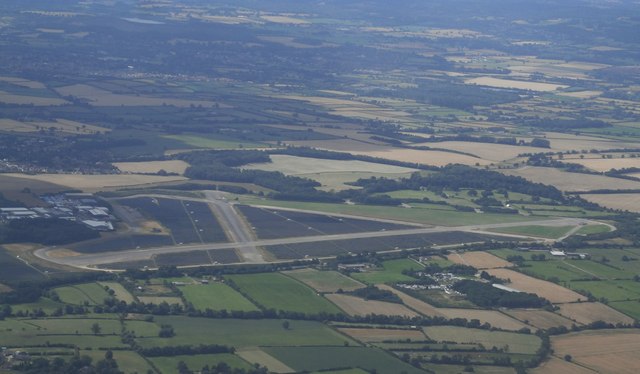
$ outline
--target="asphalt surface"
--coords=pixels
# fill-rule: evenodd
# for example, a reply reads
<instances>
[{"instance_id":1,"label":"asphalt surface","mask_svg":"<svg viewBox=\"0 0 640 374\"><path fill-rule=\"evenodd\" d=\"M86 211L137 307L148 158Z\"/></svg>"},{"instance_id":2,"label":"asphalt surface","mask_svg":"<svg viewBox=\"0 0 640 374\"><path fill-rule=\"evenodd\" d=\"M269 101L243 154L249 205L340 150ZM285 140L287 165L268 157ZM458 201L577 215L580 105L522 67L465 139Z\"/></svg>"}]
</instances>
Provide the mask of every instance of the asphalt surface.
<instances>
[{"instance_id":1,"label":"asphalt surface","mask_svg":"<svg viewBox=\"0 0 640 374\"><path fill-rule=\"evenodd\" d=\"M568 218L534 221L448 227L435 227L341 234L259 240L253 240L247 230L246 224L237 214L230 203L220 199L216 204L207 198L206 202L211 202L221 210L221 214L227 219L230 227L239 242L189 245L182 245L98 253L64 257L50 256L50 252L55 251L54 247L47 247L36 250L34 254L41 259L68 266L85 268L100 265L107 265L111 263L149 260L153 255L173 253L234 248L240 250L245 259L245 263L261 263L265 261L257 248L264 246L353 239L422 234L461 231L483 233L500 236L502 235L486 231L493 229L529 225L552 226L577 226L597 222L584 219ZM526 238L529 236L511 235L504 236ZM215 200L217 195L210 195Z\"/></svg>"}]
</instances>

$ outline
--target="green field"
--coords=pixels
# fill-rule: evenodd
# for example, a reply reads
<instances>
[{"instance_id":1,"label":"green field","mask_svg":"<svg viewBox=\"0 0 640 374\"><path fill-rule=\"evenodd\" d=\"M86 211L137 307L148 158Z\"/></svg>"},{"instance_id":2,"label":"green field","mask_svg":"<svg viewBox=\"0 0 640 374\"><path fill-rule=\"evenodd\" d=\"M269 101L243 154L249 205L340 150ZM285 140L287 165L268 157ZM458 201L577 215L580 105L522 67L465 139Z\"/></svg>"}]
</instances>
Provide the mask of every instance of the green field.
<instances>
[{"instance_id":1,"label":"green field","mask_svg":"<svg viewBox=\"0 0 640 374\"><path fill-rule=\"evenodd\" d=\"M435 225L454 226L511 222L525 222L542 219L539 217L530 217L512 214L500 214L465 212L455 211L450 207L432 204L411 204L412 208L366 205L354 205L284 201L263 199L247 196L239 196L238 198L243 204L252 205L265 205L277 207L294 208L330 213L348 214L369 217L389 219Z\"/></svg>"},{"instance_id":2,"label":"green field","mask_svg":"<svg viewBox=\"0 0 640 374\"><path fill-rule=\"evenodd\" d=\"M100 335L119 335L121 331L121 325L119 320L115 319L101 319L79 318L49 318L47 319L36 319L25 321L36 328L41 335L70 334L93 335L91 328L93 324L97 323L100 327Z\"/></svg>"},{"instance_id":3,"label":"green field","mask_svg":"<svg viewBox=\"0 0 640 374\"><path fill-rule=\"evenodd\" d=\"M117 350L112 352L120 370L124 371L126 373L138 373L142 374L153 370L151 365L141 356L137 353L132 351ZM105 358L105 352L103 351L86 350L80 352L80 355L86 355L92 358L94 363Z\"/></svg>"},{"instance_id":4,"label":"green field","mask_svg":"<svg viewBox=\"0 0 640 374\"><path fill-rule=\"evenodd\" d=\"M125 329L134 333L136 337L157 337L160 330L160 328L156 323L137 320L124 320L124 325Z\"/></svg>"},{"instance_id":5,"label":"green field","mask_svg":"<svg viewBox=\"0 0 640 374\"><path fill-rule=\"evenodd\" d=\"M556 239L561 237L567 234L575 226L548 226L531 225L527 226L507 227L495 229L488 230L492 232L511 234L527 236L531 236L552 239Z\"/></svg>"},{"instance_id":6,"label":"green field","mask_svg":"<svg viewBox=\"0 0 640 374\"><path fill-rule=\"evenodd\" d=\"M26 314L32 311L41 309L44 313L50 314L59 308L64 307L64 304L52 300L47 298L40 298L37 302L30 303L11 305L13 313L22 312Z\"/></svg>"},{"instance_id":7,"label":"green field","mask_svg":"<svg viewBox=\"0 0 640 374\"><path fill-rule=\"evenodd\" d=\"M504 348L508 346L507 353L534 354L540 346L542 340L535 335L475 329L451 326L432 326L430 327L425 327L424 330L427 336L435 341L477 344L482 344L489 350L491 347Z\"/></svg>"},{"instance_id":8,"label":"green field","mask_svg":"<svg viewBox=\"0 0 640 374\"><path fill-rule=\"evenodd\" d=\"M290 321L289 329L283 328L283 321L270 319L260 320L214 319L194 318L179 316L157 316L155 319L157 324L168 324L174 327L176 335L171 338L150 337L137 339L138 343L145 347L208 344L220 344L238 347L273 346L341 346L346 342L352 345L358 345L355 341L351 340L319 322L307 321Z\"/></svg>"},{"instance_id":9,"label":"green field","mask_svg":"<svg viewBox=\"0 0 640 374\"><path fill-rule=\"evenodd\" d=\"M395 374L403 372L409 373L422 373L424 372L404 362L381 350L373 348L357 347L268 347L263 350L288 366L297 371L309 371L326 369L349 368L347 367L362 368L369 371L374 370L378 373L383 374Z\"/></svg>"},{"instance_id":10,"label":"green field","mask_svg":"<svg viewBox=\"0 0 640 374\"><path fill-rule=\"evenodd\" d=\"M397 260L384 261L382 264L382 269L355 273L351 274L352 277L363 282L370 284L388 283L413 280L415 279L401 273L406 269L413 269L417 270L424 267L415 261L408 259L399 259Z\"/></svg>"},{"instance_id":11,"label":"green field","mask_svg":"<svg viewBox=\"0 0 640 374\"><path fill-rule=\"evenodd\" d=\"M259 309L243 296L232 288L225 284L216 282L208 285L190 285L178 287L186 301L192 303L197 310L203 311L207 309L216 310L239 311L257 311Z\"/></svg>"},{"instance_id":12,"label":"green field","mask_svg":"<svg viewBox=\"0 0 640 374\"><path fill-rule=\"evenodd\" d=\"M635 300L631 301L610 302L608 305L615 309L619 310L620 312L624 313L637 320L640 320L640 300Z\"/></svg>"},{"instance_id":13,"label":"green field","mask_svg":"<svg viewBox=\"0 0 640 374\"><path fill-rule=\"evenodd\" d=\"M54 290L58 295L61 301L71 304L78 305L99 305L103 304L105 299L111 297L104 288L104 287L96 283L87 283L83 284L56 288Z\"/></svg>"},{"instance_id":14,"label":"green field","mask_svg":"<svg viewBox=\"0 0 640 374\"><path fill-rule=\"evenodd\" d=\"M164 357L156 357L150 358L150 361L159 369L162 374L172 374L177 373L177 367L179 362L184 362L191 371L198 372L205 366L212 367L224 362L232 368L245 369L249 369L252 367L247 362L232 354L211 354L207 355L196 355Z\"/></svg>"},{"instance_id":15,"label":"green field","mask_svg":"<svg viewBox=\"0 0 640 374\"><path fill-rule=\"evenodd\" d=\"M220 139L191 135L167 135L163 137L165 138L179 141L189 146L198 148L219 149L257 148L265 148L269 146L263 143L247 142L242 140Z\"/></svg>"},{"instance_id":16,"label":"green field","mask_svg":"<svg viewBox=\"0 0 640 374\"><path fill-rule=\"evenodd\" d=\"M609 227L605 225L586 225L588 226L581 227L576 233L576 235L587 235L604 233L609 232L611 231L610 227Z\"/></svg>"},{"instance_id":17,"label":"green field","mask_svg":"<svg viewBox=\"0 0 640 374\"><path fill-rule=\"evenodd\" d=\"M313 288L319 292L335 292L341 289L344 291L349 291L364 287L362 284L336 271L319 271L307 268L308 269L303 269L285 272L285 274L302 282Z\"/></svg>"},{"instance_id":18,"label":"green field","mask_svg":"<svg viewBox=\"0 0 640 374\"><path fill-rule=\"evenodd\" d=\"M263 274L237 275L226 277L232 281L246 294L254 301L258 304L267 309L281 310L313 314L324 312L329 313L341 313L340 309L310 288L301 283L282 274L278 273L267 273Z\"/></svg>"},{"instance_id":19,"label":"green field","mask_svg":"<svg viewBox=\"0 0 640 374\"><path fill-rule=\"evenodd\" d=\"M460 365L455 365L433 364L428 363L421 366L435 373L440 374L466 374L465 368L467 367ZM477 374L515 374L516 372L514 368L508 367L493 366L481 365L477 365L473 367L474 371L473 372Z\"/></svg>"},{"instance_id":20,"label":"green field","mask_svg":"<svg viewBox=\"0 0 640 374\"><path fill-rule=\"evenodd\" d=\"M132 294L119 283L115 282L99 282L99 286L100 285L104 287L107 287L114 292L114 296L117 300L126 302L127 303L132 303L136 301Z\"/></svg>"},{"instance_id":21,"label":"green field","mask_svg":"<svg viewBox=\"0 0 640 374\"><path fill-rule=\"evenodd\" d=\"M572 289L578 291L584 290L589 292L599 299L601 298L605 298L610 301L625 301L628 299L636 299L640 298L640 287L638 287L638 283L630 280L618 280L614 281L585 281L568 283L567 286Z\"/></svg>"}]
</instances>

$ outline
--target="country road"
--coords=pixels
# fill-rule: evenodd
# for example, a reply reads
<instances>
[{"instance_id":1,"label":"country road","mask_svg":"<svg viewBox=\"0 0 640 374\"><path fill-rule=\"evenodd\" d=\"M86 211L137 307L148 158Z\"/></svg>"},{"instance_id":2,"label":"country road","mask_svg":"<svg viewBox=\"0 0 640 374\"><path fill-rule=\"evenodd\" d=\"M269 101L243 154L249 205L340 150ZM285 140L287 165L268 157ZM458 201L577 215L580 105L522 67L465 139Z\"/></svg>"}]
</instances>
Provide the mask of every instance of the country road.
<instances>
[{"instance_id":1,"label":"country road","mask_svg":"<svg viewBox=\"0 0 640 374\"><path fill-rule=\"evenodd\" d=\"M285 238L262 240L253 240L244 242L169 246L161 247L89 254L82 254L77 256L59 257L54 255L50 256L50 252L54 252L57 248L47 247L36 250L34 254L41 259L63 265L84 268L100 265L106 265L112 263L137 261L150 259L153 255L197 251L236 248L245 248L247 254L246 263L261 263L265 261L262 257L251 259L251 250L247 249L263 246L352 239L435 233L461 231L483 233L499 236L501 235L486 231L492 229L508 227L523 226L522 222L505 223L448 227L435 227L356 233ZM570 218L560 218L551 220L530 221L523 224L526 225L555 226L582 225L597 222L584 219ZM530 238L528 236L504 235L510 237Z\"/></svg>"}]
</instances>

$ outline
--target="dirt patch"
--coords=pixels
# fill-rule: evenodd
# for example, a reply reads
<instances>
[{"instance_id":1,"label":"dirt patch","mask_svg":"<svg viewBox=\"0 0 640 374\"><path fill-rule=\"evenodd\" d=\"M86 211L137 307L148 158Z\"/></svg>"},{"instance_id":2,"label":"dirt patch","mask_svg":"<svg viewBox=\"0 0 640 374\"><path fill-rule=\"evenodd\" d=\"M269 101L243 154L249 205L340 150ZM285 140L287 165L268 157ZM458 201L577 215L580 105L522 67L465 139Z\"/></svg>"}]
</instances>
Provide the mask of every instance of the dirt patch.
<instances>
[{"instance_id":1,"label":"dirt patch","mask_svg":"<svg viewBox=\"0 0 640 374\"><path fill-rule=\"evenodd\" d=\"M634 322L633 318L629 317L622 313L617 311L606 305L595 302L588 302L586 303L571 303L558 305L559 307L558 313L581 324L589 324L598 321L604 321L608 323L616 324L620 323L625 324L633 324Z\"/></svg>"},{"instance_id":2,"label":"dirt patch","mask_svg":"<svg viewBox=\"0 0 640 374\"><path fill-rule=\"evenodd\" d=\"M570 327L573 323L572 321L557 314L542 310L530 310L514 309L512 310L506 310L505 313L519 320L527 323L530 325L540 329L547 329L561 326Z\"/></svg>"},{"instance_id":3,"label":"dirt patch","mask_svg":"<svg viewBox=\"0 0 640 374\"><path fill-rule=\"evenodd\" d=\"M387 340L404 340L408 339L418 341L426 340L426 337L421 330L395 329L384 329L362 328L340 328L339 331L348 335L360 341L368 343L369 342L381 342Z\"/></svg>"},{"instance_id":4,"label":"dirt patch","mask_svg":"<svg viewBox=\"0 0 640 374\"><path fill-rule=\"evenodd\" d=\"M566 303L578 301L586 301L587 298L575 292L550 282L541 280L507 269L490 269L486 271L492 275L502 279L506 279L510 281L506 285L522 292L533 293L548 300L553 303Z\"/></svg>"},{"instance_id":5,"label":"dirt patch","mask_svg":"<svg viewBox=\"0 0 640 374\"><path fill-rule=\"evenodd\" d=\"M325 296L349 315L365 316L370 314L415 317L419 314L400 304L376 301L368 301L357 297L340 294L330 294Z\"/></svg>"},{"instance_id":6,"label":"dirt patch","mask_svg":"<svg viewBox=\"0 0 640 374\"><path fill-rule=\"evenodd\" d=\"M455 263L472 266L479 269L501 268L514 266L513 264L496 256L486 252L477 252L452 253L447 256L448 260Z\"/></svg>"},{"instance_id":7,"label":"dirt patch","mask_svg":"<svg viewBox=\"0 0 640 374\"><path fill-rule=\"evenodd\" d=\"M640 330L636 329L626 330L605 330L589 331L551 337L552 345L556 356L561 357L568 354L572 356L573 362L601 373L634 374L640 372Z\"/></svg>"}]
</instances>

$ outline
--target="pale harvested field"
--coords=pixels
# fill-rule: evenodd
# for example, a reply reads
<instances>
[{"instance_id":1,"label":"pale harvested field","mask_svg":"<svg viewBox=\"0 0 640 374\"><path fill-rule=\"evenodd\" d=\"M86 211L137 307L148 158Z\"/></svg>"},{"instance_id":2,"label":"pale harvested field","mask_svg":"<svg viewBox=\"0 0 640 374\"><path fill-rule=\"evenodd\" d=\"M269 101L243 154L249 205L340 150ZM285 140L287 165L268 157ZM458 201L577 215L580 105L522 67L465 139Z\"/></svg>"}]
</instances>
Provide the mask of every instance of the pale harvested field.
<instances>
[{"instance_id":1,"label":"pale harvested field","mask_svg":"<svg viewBox=\"0 0 640 374\"><path fill-rule=\"evenodd\" d=\"M445 317L450 319L459 318L464 318L468 320L476 319L483 323L488 323L492 326L505 330L516 331L529 326L498 311L486 310L465 309L453 308L439 308L438 311L442 313Z\"/></svg>"},{"instance_id":2,"label":"pale harvested field","mask_svg":"<svg viewBox=\"0 0 640 374\"><path fill-rule=\"evenodd\" d=\"M479 77L466 80L464 83L501 88L511 88L547 92L555 91L562 88L567 88L568 86L564 85L545 83L510 80L488 77Z\"/></svg>"},{"instance_id":3,"label":"pale harvested field","mask_svg":"<svg viewBox=\"0 0 640 374\"><path fill-rule=\"evenodd\" d=\"M377 285L378 288L390 291L400 297L404 304L413 309L426 316L444 317L450 319L456 318L477 319L482 323L488 323L498 328L516 331L527 326L523 323L501 313L497 311L468 309L448 308L438 308L386 285Z\"/></svg>"},{"instance_id":4,"label":"pale harvested field","mask_svg":"<svg viewBox=\"0 0 640 374\"><path fill-rule=\"evenodd\" d=\"M551 150L555 151L586 150L588 151L594 149L602 150L626 148L633 149L637 148L637 143L633 142L623 142L618 140L614 140L599 138L594 136L569 134L552 132L545 132L540 134L551 143ZM532 140L529 138L525 140Z\"/></svg>"},{"instance_id":5,"label":"pale harvested field","mask_svg":"<svg viewBox=\"0 0 640 374\"><path fill-rule=\"evenodd\" d=\"M189 164L181 160L168 160L166 161L157 161L135 162L127 162L113 163L113 165L123 172L146 174L156 173L161 170L172 173L183 174L189 165Z\"/></svg>"},{"instance_id":6,"label":"pale harvested field","mask_svg":"<svg viewBox=\"0 0 640 374\"><path fill-rule=\"evenodd\" d=\"M615 209L626 210L640 213L640 194L636 193L630 194L582 194L579 196L589 201L608 208Z\"/></svg>"},{"instance_id":7,"label":"pale harvested field","mask_svg":"<svg viewBox=\"0 0 640 374\"><path fill-rule=\"evenodd\" d=\"M573 323L572 321L557 314L548 311L542 310L509 309L504 312L521 321L527 321L530 325L540 329L547 329L553 327L557 327L561 326L570 327Z\"/></svg>"},{"instance_id":8,"label":"pale harvested field","mask_svg":"<svg viewBox=\"0 0 640 374\"><path fill-rule=\"evenodd\" d=\"M480 269L496 268L511 267L513 264L490 253L484 252L470 251L472 252L452 253L447 256L448 260L455 263L467 265Z\"/></svg>"},{"instance_id":9,"label":"pale harvested field","mask_svg":"<svg viewBox=\"0 0 640 374\"><path fill-rule=\"evenodd\" d=\"M445 317L445 314L441 313L439 309L429 304L411 296L403 292L397 290L390 286L382 284L380 284L375 286L381 289L390 291L397 295L401 299L404 304L413 309L426 316L430 316Z\"/></svg>"},{"instance_id":10,"label":"pale harvested field","mask_svg":"<svg viewBox=\"0 0 640 374\"><path fill-rule=\"evenodd\" d=\"M575 92L562 92L558 93L558 95L576 98L585 99L597 97L601 95L603 91L577 91Z\"/></svg>"},{"instance_id":11,"label":"pale harvested field","mask_svg":"<svg viewBox=\"0 0 640 374\"><path fill-rule=\"evenodd\" d=\"M573 362L589 368L600 373L633 374L640 372L640 329L626 329L624 330L606 330L588 331L564 335L554 336L550 339L556 356L562 357L567 354L572 356Z\"/></svg>"},{"instance_id":12,"label":"pale harvested field","mask_svg":"<svg viewBox=\"0 0 640 374\"><path fill-rule=\"evenodd\" d=\"M0 91L0 102L8 104L22 105L26 105L31 104L35 106L57 106L69 103L63 99L55 98L42 97L19 95L15 95L4 91Z\"/></svg>"},{"instance_id":13,"label":"pale harvested field","mask_svg":"<svg viewBox=\"0 0 640 374\"><path fill-rule=\"evenodd\" d=\"M531 181L541 183L552 185L563 191L586 191L604 189L640 189L640 182L633 181L597 175L565 172L554 168L538 167L525 167L519 169L499 170L505 174L520 176Z\"/></svg>"},{"instance_id":14,"label":"pale harvested field","mask_svg":"<svg viewBox=\"0 0 640 374\"><path fill-rule=\"evenodd\" d=\"M266 15L262 16L261 15L261 19L271 22L275 23L290 24L297 24L295 25L304 24L308 24L309 22L303 19L286 16Z\"/></svg>"},{"instance_id":15,"label":"pale harvested field","mask_svg":"<svg viewBox=\"0 0 640 374\"><path fill-rule=\"evenodd\" d=\"M34 89L45 89L46 87L45 85L40 82L30 80L22 78L14 77L10 77L2 76L1 78L0 76L0 81L10 83L19 86Z\"/></svg>"},{"instance_id":16,"label":"pale harvested field","mask_svg":"<svg viewBox=\"0 0 640 374\"><path fill-rule=\"evenodd\" d=\"M104 175L59 174L46 174L30 175L15 173L3 174L9 177L13 177L50 183L62 186L84 190L100 190L109 187L116 187L133 186L164 182L177 181L185 180L186 178L178 176L134 175L136 174Z\"/></svg>"},{"instance_id":17,"label":"pale harvested field","mask_svg":"<svg viewBox=\"0 0 640 374\"><path fill-rule=\"evenodd\" d=\"M181 298L177 297L157 296L138 296L138 300L143 303L146 304L153 304L158 305L164 302L168 303L170 305L174 304L178 304L182 305L182 301Z\"/></svg>"},{"instance_id":18,"label":"pale harvested field","mask_svg":"<svg viewBox=\"0 0 640 374\"><path fill-rule=\"evenodd\" d=\"M560 304L559 307L558 313L581 324L589 324L601 320L609 323L616 324L620 323L625 324L633 324L634 320L622 313L617 311L606 305L596 302L590 302L586 303L578 303Z\"/></svg>"},{"instance_id":19,"label":"pale harvested field","mask_svg":"<svg viewBox=\"0 0 640 374\"><path fill-rule=\"evenodd\" d=\"M562 359L554 357L551 357L549 360L543 363L538 367L529 371L532 374L551 374L555 373L562 374L592 374L596 373L591 369L585 368L576 364L568 362Z\"/></svg>"},{"instance_id":20,"label":"pale harvested field","mask_svg":"<svg viewBox=\"0 0 640 374\"><path fill-rule=\"evenodd\" d=\"M0 293L4 293L12 291L13 290L9 287L3 284L0 284Z\"/></svg>"},{"instance_id":21,"label":"pale harvested field","mask_svg":"<svg viewBox=\"0 0 640 374\"><path fill-rule=\"evenodd\" d=\"M577 158L569 158L565 157L562 161L568 163L573 163L582 165L592 170L599 172L604 172L608 171L612 169L633 168L640 168L640 158L614 158L610 159L596 158L587 158L583 159Z\"/></svg>"},{"instance_id":22,"label":"pale harvested field","mask_svg":"<svg viewBox=\"0 0 640 374\"><path fill-rule=\"evenodd\" d=\"M340 328L339 331L356 339L365 343L372 342L381 342L387 340L404 340L408 339L418 341L426 340L426 337L421 330L395 329L357 328Z\"/></svg>"},{"instance_id":23,"label":"pale harvested field","mask_svg":"<svg viewBox=\"0 0 640 374\"><path fill-rule=\"evenodd\" d=\"M553 303L567 303L581 300L586 301L587 298L575 292L550 282L541 280L507 269L490 269L486 271L492 275L502 279L507 279L511 281L505 285L523 292L533 293L548 300Z\"/></svg>"},{"instance_id":24,"label":"pale harvested field","mask_svg":"<svg viewBox=\"0 0 640 374\"><path fill-rule=\"evenodd\" d=\"M179 107L190 107L191 105L207 107L213 107L217 104L224 107L224 105L212 101L194 100L188 100L173 98L165 98L142 96L116 94L84 84L76 84L78 85L67 86L56 89L57 92L64 96L74 96L89 100L90 104L96 106L163 106L164 104Z\"/></svg>"},{"instance_id":25,"label":"pale harvested field","mask_svg":"<svg viewBox=\"0 0 640 374\"><path fill-rule=\"evenodd\" d=\"M507 68L511 71L511 76L516 77L528 77L534 73L538 73L543 74L548 77L557 78L582 79L587 79L588 77L584 71L577 69L564 67L557 65L549 65L542 64L538 65L511 65Z\"/></svg>"},{"instance_id":26,"label":"pale harvested field","mask_svg":"<svg viewBox=\"0 0 640 374\"><path fill-rule=\"evenodd\" d=\"M294 370L272 356L257 347L244 347L236 351L236 354L245 360L253 364L258 364L267 367L269 372L278 373L291 373L296 371Z\"/></svg>"},{"instance_id":27,"label":"pale harvested field","mask_svg":"<svg viewBox=\"0 0 640 374\"><path fill-rule=\"evenodd\" d=\"M401 304L376 301L368 301L357 297L341 294L330 294L325 296L349 315L356 315L363 316L371 314L386 315L395 315L411 317L419 316L418 314Z\"/></svg>"},{"instance_id":28,"label":"pale harvested field","mask_svg":"<svg viewBox=\"0 0 640 374\"><path fill-rule=\"evenodd\" d=\"M244 169L257 169L267 171L279 171L287 175L304 175L317 173L338 172L369 172L376 173L401 174L414 172L418 170L416 169L354 160L330 160L284 155L271 155L271 163L248 164L242 167Z\"/></svg>"},{"instance_id":29,"label":"pale harvested field","mask_svg":"<svg viewBox=\"0 0 640 374\"><path fill-rule=\"evenodd\" d=\"M418 144L415 144L419 146L426 146L434 148L440 148L469 153L477 156L480 158L491 161L502 161L516 158L519 154L528 153L534 153L547 152L549 149L524 146L520 146L484 143L455 141L450 141L448 142L442 142L434 143L430 142Z\"/></svg>"}]
</instances>

